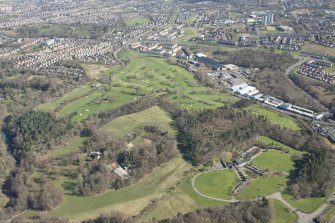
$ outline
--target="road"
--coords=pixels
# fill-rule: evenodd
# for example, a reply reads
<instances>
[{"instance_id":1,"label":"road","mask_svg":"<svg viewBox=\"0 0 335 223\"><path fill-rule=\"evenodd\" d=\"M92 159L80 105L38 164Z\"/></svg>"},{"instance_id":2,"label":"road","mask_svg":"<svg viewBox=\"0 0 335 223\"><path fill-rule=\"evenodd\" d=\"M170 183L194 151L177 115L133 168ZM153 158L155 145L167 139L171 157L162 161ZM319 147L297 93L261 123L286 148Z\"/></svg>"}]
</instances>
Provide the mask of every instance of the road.
<instances>
[{"instance_id":1,"label":"road","mask_svg":"<svg viewBox=\"0 0 335 223\"><path fill-rule=\"evenodd\" d=\"M335 201L335 195L330 196L327 201L324 204L314 211L310 213L305 213L298 209L293 206L285 200L284 200L282 196L282 192L277 192L273 194L265 197L268 199L275 199L280 201L299 217L298 218L297 223L313 223L313 219L317 217L323 213L329 206L330 205L330 201ZM233 196L232 195L232 199L222 199L209 196L206 195L197 190L195 186L195 179L203 173L200 173L193 177L192 182L192 187L195 192L199 195L206 198L214 200L232 203L242 201L237 199ZM249 201L254 201L259 200L262 198L258 198L254 199L250 199Z\"/></svg>"}]
</instances>

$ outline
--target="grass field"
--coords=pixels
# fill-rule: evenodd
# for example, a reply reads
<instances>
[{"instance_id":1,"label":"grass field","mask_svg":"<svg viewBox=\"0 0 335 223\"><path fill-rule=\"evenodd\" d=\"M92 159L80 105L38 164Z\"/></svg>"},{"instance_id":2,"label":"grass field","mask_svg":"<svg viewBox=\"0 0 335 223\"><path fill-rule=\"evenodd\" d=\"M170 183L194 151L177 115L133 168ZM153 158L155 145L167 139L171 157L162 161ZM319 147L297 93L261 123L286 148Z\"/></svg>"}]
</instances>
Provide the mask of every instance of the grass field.
<instances>
[{"instance_id":1,"label":"grass field","mask_svg":"<svg viewBox=\"0 0 335 223\"><path fill-rule=\"evenodd\" d=\"M287 179L285 176L276 176L274 177L267 177L255 179L250 185L246 187L243 191L238 194L237 198L240 199L248 199L266 196L272 194L276 192L281 191L285 188Z\"/></svg>"},{"instance_id":2,"label":"grass field","mask_svg":"<svg viewBox=\"0 0 335 223\"><path fill-rule=\"evenodd\" d=\"M108 134L112 134L121 137L127 134L131 133L131 131L137 127L148 125L153 125L158 126L162 129L167 130L171 133L175 132L174 131L170 125L172 121L168 114L159 107L158 106L154 106L141 112L135 113L128 115L123 116L113 120L113 121L102 127L102 130Z\"/></svg>"},{"instance_id":3,"label":"grass field","mask_svg":"<svg viewBox=\"0 0 335 223\"><path fill-rule=\"evenodd\" d=\"M133 61L126 67L122 69L114 75L112 80L115 85L121 86L125 89L136 89L143 93L151 93L164 92L168 89L177 92L168 98L173 102L178 103L181 107L189 109L217 108L226 104L235 102L240 99L229 95L221 93L217 91L204 86L196 80L190 72L180 67L169 63L166 59L154 57L150 57L140 54L127 51L120 56L126 58L132 58Z\"/></svg>"},{"instance_id":4,"label":"grass field","mask_svg":"<svg viewBox=\"0 0 335 223\"><path fill-rule=\"evenodd\" d=\"M296 131L302 130L301 129L295 119L289 116L285 115L279 113L263 107L259 105L252 105L246 108L255 114L263 116L269 119L272 124L278 125L282 127Z\"/></svg>"},{"instance_id":5,"label":"grass field","mask_svg":"<svg viewBox=\"0 0 335 223\"><path fill-rule=\"evenodd\" d=\"M88 64L84 63L86 64L81 64L81 67L84 69L85 73L88 77L93 79L99 77L99 75L103 74L111 68L111 66L104 65L100 64Z\"/></svg>"},{"instance_id":6,"label":"grass field","mask_svg":"<svg viewBox=\"0 0 335 223\"><path fill-rule=\"evenodd\" d=\"M208 196L216 198L227 199L227 200L231 199L231 195L232 189L234 186L237 180L236 174L233 171L229 170L220 170L222 171L204 173L198 176L195 182L195 185L198 190L202 193Z\"/></svg>"},{"instance_id":7,"label":"grass field","mask_svg":"<svg viewBox=\"0 0 335 223\"><path fill-rule=\"evenodd\" d=\"M282 197L289 203L296 208L297 208L304 212L309 213L315 210L325 202L327 198L325 197L316 198L300 199L299 200L295 199L292 195L288 194L283 194Z\"/></svg>"},{"instance_id":8,"label":"grass field","mask_svg":"<svg viewBox=\"0 0 335 223\"><path fill-rule=\"evenodd\" d=\"M64 200L61 206L47 213L50 216L66 217L76 222L81 220L95 217L102 213L109 213L112 211L119 211L126 214L133 215L138 214L145 206L149 204L152 199L161 197L165 194L167 189L175 185L183 175L184 171L190 168L190 165L186 163L183 159L179 157L170 161L164 165L155 169L152 173L148 175L138 182L130 186L121 189L117 191L111 190L95 196L87 197L81 197L70 195L65 195ZM29 211L24 214L26 216L32 216L42 214L41 212Z\"/></svg>"},{"instance_id":9,"label":"grass field","mask_svg":"<svg viewBox=\"0 0 335 223\"><path fill-rule=\"evenodd\" d=\"M82 147L84 142L85 142L86 138L81 137L77 136L79 137L76 137L72 140L65 146L63 147L52 151L50 155L53 158L62 156L67 155L78 150Z\"/></svg>"},{"instance_id":10,"label":"grass field","mask_svg":"<svg viewBox=\"0 0 335 223\"><path fill-rule=\"evenodd\" d=\"M100 112L104 111L121 106L137 99L139 97L128 93L122 93L120 89L115 89L115 88L109 91L99 90L90 93L90 94L80 98L71 102L61 109L58 113L59 117L65 117L70 115L76 113L72 120L76 122L82 121L86 119L91 115L96 112Z\"/></svg>"},{"instance_id":11,"label":"grass field","mask_svg":"<svg viewBox=\"0 0 335 223\"><path fill-rule=\"evenodd\" d=\"M252 162L254 165L264 170L268 170L272 172L290 172L293 168L293 161L292 161L290 156L280 151L274 150L268 150L255 158Z\"/></svg>"},{"instance_id":12,"label":"grass field","mask_svg":"<svg viewBox=\"0 0 335 223\"><path fill-rule=\"evenodd\" d=\"M150 22L150 19L144 16L140 16L130 19L127 20L126 23L127 26L133 26L142 25L147 23Z\"/></svg>"},{"instance_id":13,"label":"grass field","mask_svg":"<svg viewBox=\"0 0 335 223\"><path fill-rule=\"evenodd\" d=\"M201 208L206 208L210 206L217 206L226 204L226 202L219 201L208 199L197 194L194 190L191 183L193 177L194 176L190 175L186 177L176 189L176 190L171 192L158 206L144 216L141 220L145 221L149 221L153 218L159 220L165 218L170 218L177 215L178 212L185 213Z\"/></svg>"},{"instance_id":14,"label":"grass field","mask_svg":"<svg viewBox=\"0 0 335 223\"><path fill-rule=\"evenodd\" d=\"M335 48L332 48L324 46L317 44L311 43L307 43L302 46L302 50L300 51L311 51L323 53L328 54L334 56L335 56Z\"/></svg>"},{"instance_id":15,"label":"grass field","mask_svg":"<svg viewBox=\"0 0 335 223\"><path fill-rule=\"evenodd\" d=\"M38 110L45 111L45 112L54 110L60 106L61 106L67 102L68 101L74 100L79 98L92 91L91 87L84 85L84 86L77 88L61 97L57 99L50 102L39 105L36 109Z\"/></svg>"},{"instance_id":16,"label":"grass field","mask_svg":"<svg viewBox=\"0 0 335 223\"><path fill-rule=\"evenodd\" d=\"M283 151L284 151L291 155L297 155L303 153L299 151L294 149L293 148L281 143L274 140L268 137L264 136L259 136L258 139L259 142L270 145L271 146L279 147L283 149Z\"/></svg>"},{"instance_id":17,"label":"grass field","mask_svg":"<svg viewBox=\"0 0 335 223\"><path fill-rule=\"evenodd\" d=\"M297 219L297 215L290 211L290 209L285 206L281 201L275 199L271 199L270 202L273 213L273 217L272 218L271 223L295 223Z\"/></svg>"}]
</instances>

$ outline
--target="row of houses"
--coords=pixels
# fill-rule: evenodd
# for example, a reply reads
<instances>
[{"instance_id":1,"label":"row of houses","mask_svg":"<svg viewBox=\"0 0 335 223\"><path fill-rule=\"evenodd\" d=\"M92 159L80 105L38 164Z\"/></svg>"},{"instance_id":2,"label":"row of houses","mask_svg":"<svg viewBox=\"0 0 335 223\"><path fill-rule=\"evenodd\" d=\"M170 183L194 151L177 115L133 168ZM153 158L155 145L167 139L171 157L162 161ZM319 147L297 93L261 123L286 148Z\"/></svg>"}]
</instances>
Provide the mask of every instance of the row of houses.
<instances>
[{"instance_id":1,"label":"row of houses","mask_svg":"<svg viewBox=\"0 0 335 223\"><path fill-rule=\"evenodd\" d=\"M298 73L315 79L320 80L327 83L334 84L335 82L335 73L326 72L322 70L325 67L331 67L332 65L333 64L324 61L318 60L317 61L313 60L308 62L307 62L299 66L300 70Z\"/></svg>"}]
</instances>

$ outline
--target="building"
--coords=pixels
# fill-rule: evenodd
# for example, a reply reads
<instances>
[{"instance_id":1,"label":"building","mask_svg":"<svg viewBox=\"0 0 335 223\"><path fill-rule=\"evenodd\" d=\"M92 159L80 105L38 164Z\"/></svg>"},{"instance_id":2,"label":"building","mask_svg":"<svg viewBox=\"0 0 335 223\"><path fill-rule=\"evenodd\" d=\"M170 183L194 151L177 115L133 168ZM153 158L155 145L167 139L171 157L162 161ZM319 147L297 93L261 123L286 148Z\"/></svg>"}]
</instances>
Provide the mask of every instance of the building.
<instances>
[{"instance_id":1,"label":"building","mask_svg":"<svg viewBox=\"0 0 335 223\"><path fill-rule=\"evenodd\" d=\"M116 174L121 178L124 179L124 178L128 178L128 172L121 167L119 167L115 169L114 172Z\"/></svg>"}]
</instances>

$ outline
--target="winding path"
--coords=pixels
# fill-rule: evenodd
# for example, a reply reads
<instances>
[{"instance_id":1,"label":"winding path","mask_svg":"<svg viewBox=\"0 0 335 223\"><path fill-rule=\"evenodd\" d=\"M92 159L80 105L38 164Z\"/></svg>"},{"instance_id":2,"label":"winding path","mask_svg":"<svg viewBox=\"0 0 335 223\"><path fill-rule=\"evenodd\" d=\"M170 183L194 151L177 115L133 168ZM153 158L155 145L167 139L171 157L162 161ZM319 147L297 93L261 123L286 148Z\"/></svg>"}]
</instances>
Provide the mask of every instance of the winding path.
<instances>
[{"instance_id":1,"label":"winding path","mask_svg":"<svg viewBox=\"0 0 335 223\"><path fill-rule=\"evenodd\" d=\"M302 212L302 211L296 208L286 201L282 196L282 192L276 192L276 193L266 196L267 199L275 199L280 201L286 206L294 213L298 216L298 218L297 223L313 223L313 219L319 216L329 207L330 203L331 200L335 201L335 194L331 195L326 202L313 212L309 213ZM208 196L200 192L195 186L195 182L198 176L199 176L204 173L210 172L214 172L212 171L208 171L197 174L193 177L192 182L192 187L195 192L199 195L206 198L219 201L232 203L241 201L245 201L247 200L239 200L232 196L232 199L229 200ZM257 198L253 199L249 199L248 201L254 201L262 199L260 198Z\"/></svg>"}]
</instances>

